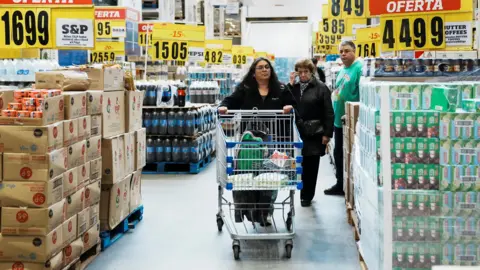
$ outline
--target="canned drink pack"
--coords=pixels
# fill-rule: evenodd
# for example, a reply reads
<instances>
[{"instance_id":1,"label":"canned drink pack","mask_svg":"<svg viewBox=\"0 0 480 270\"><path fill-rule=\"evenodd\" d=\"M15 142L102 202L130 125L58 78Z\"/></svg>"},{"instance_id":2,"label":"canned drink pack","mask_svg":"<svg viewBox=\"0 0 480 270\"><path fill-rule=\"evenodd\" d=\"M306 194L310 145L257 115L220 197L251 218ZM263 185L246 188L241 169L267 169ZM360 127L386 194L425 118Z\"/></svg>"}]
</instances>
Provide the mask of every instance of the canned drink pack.
<instances>
[{"instance_id":1,"label":"canned drink pack","mask_svg":"<svg viewBox=\"0 0 480 270\"><path fill-rule=\"evenodd\" d=\"M42 96L41 90L32 90L31 92L30 90L29 97L32 98L41 98Z\"/></svg>"},{"instance_id":2,"label":"canned drink pack","mask_svg":"<svg viewBox=\"0 0 480 270\"><path fill-rule=\"evenodd\" d=\"M32 112L23 110L21 111L17 111L17 117L20 118L31 118L30 115L31 117L30 113Z\"/></svg>"},{"instance_id":3,"label":"canned drink pack","mask_svg":"<svg viewBox=\"0 0 480 270\"><path fill-rule=\"evenodd\" d=\"M2 116L5 117L16 117L17 115L17 111L15 110L2 110Z\"/></svg>"},{"instance_id":4,"label":"canned drink pack","mask_svg":"<svg viewBox=\"0 0 480 270\"><path fill-rule=\"evenodd\" d=\"M14 93L14 98L17 99L22 99L28 97L29 97L30 91L31 90L15 90Z\"/></svg>"},{"instance_id":5,"label":"canned drink pack","mask_svg":"<svg viewBox=\"0 0 480 270\"><path fill-rule=\"evenodd\" d=\"M12 102L8 103L8 107L7 105L8 110L22 110L22 103Z\"/></svg>"}]
</instances>

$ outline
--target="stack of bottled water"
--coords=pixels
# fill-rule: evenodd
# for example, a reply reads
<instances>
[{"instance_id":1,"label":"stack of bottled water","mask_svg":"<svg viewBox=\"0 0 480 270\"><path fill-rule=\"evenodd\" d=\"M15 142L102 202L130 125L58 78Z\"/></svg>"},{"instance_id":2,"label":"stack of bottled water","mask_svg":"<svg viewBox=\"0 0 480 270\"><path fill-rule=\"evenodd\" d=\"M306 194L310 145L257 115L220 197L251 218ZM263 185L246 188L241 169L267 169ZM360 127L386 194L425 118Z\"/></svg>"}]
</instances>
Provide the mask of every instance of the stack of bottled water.
<instances>
[{"instance_id":1,"label":"stack of bottled water","mask_svg":"<svg viewBox=\"0 0 480 270\"><path fill-rule=\"evenodd\" d=\"M143 124L147 131L147 163L162 162L171 162L194 163L198 162L215 151L215 130L217 118L216 111L213 107L205 106L200 108L150 109L144 109Z\"/></svg>"},{"instance_id":2,"label":"stack of bottled water","mask_svg":"<svg viewBox=\"0 0 480 270\"><path fill-rule=\"evenodd\" d=\"M192 103L197 103L215 104L220 101L220 88L217 81L193 81L190 85L189 89L190 101Z\"/></svg>"},{"instance_id":3,"label":"stack of bottled water","mask_svg":"<svg viewBox=\"0 0 480 270\"><path fill-rule=\"evenodd\" d=\"M57 62L49 60L31 59L6 59L4 60L0 60L0 82L4 84L31 83L35 81L35 73L38 72L54 70L60 67Z\"/></svg>"},{"instance_id":4,"label":"stack of bottled water","mask_svg":"<svg viewBox=\"0 0 480 270\"><path fill-rule=\"evenodd\" d=\"M188 83L190 99L191 103L205 103L214 104L231 94L234 88L234 81L233 76L237 69L221 66L214 66L206 68L194 66L188 68ZM211 85L216 85L218 89L216 94L216 101L213 100L211 90L204 91L203 89L208 88L209 89ZM198 82L200 82L206 83L204 84ZM198 90L200 87L202 90Z\"/></svg>"}]
</instances>

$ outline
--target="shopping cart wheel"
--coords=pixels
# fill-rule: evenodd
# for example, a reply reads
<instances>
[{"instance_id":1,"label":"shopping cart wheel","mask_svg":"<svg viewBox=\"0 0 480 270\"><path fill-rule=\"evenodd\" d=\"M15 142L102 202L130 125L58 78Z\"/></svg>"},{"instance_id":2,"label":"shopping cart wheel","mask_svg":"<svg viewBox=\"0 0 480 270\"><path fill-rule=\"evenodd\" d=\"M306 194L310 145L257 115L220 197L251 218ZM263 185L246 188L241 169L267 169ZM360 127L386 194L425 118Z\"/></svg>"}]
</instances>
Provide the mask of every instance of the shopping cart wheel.
<instances>
[{"instance_id":1,"label":"shopping cart wheel","mask_svg":"<svg viewBox=\"0 0 480 270\"><path fill-rule=\"evenodd\" d=\"M240 246L238 245L234 245L233 248L234 258L235 260L239 260L240 256Z\"/></svg>"},{"instance_id":2,"label":"shopping cart wheel","mask_svg":"<svg viewBox=\"0 0 480 270\"><path fill-rule=\"evenodd\" d=\"M222 220L221 216L217 215L217 221L216 219L217 223L218 231L221 232L224 224L223 218Z\"/></svg>"},{"instance_id":3,"label":"shopping cart wheel","mask_svg":"<svg viewBox=\"0 0 480 270\"><path fill-rule=\"evenodd\" d=\"M288 231L291 231L292 229L292 216L290 212L289 211L288 216L286 222L286 226Z\"/></svg>"},{"instance_id":4,"label":"shopping cart wheel","mask_svg":"<svg viewBox=\"0 0 480 270\"><path fill-rule=\"evenodd\" d=\"M286 244L285 247L286 255L285 253L286 257L286 258L290 259L291 258L292 248L293 250L293 245L291 244Z\"/></svg>"}]
</instances>

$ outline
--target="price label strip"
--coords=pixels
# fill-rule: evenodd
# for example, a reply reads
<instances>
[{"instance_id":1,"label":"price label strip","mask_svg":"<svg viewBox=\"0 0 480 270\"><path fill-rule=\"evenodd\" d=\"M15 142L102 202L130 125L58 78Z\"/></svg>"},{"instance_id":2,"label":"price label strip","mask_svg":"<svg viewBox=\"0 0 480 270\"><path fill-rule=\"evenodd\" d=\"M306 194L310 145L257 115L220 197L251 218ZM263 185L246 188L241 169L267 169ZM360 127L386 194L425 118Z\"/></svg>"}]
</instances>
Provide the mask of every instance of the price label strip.
<instances>
[{"instance_id":1,"label":"price label strip","mask_svg":"<svg viewBox=\"0 0 480 270\"><path fill-rule=\"evenodd\" d=\"M154 41L153 46L149 48L149 54L152 58L152 60L163 60L170 61L170 60L177 61L188 61L188 41L165 40L167 41Z\"/></svg>"},{"instance_id":2,"label":"price label strip","mask_svg":"<svg viewBox=\"0 0 480 270\"><path fill-rule=\"evenodd\" d=\"M445 16L441 14L436 15L421 16L395 17L389 17L381 18L381 35L382 51L392 51L434 49L442 49L446 47L445 36Z\"/></svg>"},{"instance_id":3,"label":"price label strip","mask_svg":"<svg viewBox=\"0 0 480 270\"><path fill-rule=\"evenodd\" d=\"M224 55L222 49L205 49L204 57L204 61L207 63L212 64L222 64Z\"/></svg>"}]
</instances>

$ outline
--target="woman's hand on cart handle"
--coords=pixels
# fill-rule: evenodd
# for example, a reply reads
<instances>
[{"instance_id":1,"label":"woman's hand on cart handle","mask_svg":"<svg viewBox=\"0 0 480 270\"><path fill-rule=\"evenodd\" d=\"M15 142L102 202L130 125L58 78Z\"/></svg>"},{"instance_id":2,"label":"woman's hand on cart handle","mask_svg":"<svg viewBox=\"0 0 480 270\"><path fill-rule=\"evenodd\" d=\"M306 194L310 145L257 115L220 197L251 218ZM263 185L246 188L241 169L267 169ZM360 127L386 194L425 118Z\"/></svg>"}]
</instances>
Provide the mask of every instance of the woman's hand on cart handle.
<instances>
[{"instance_id":1,"label":"woman's hand on cart handle","mask_svg":"<svg viewBox=\"0 0 480 270\"><path fill-rule=\"evenodd\" d=\"M289 105L287 105L283 107L283 113L286 114L293 112L293 106Z\"/></svg>"},{"instance_id":2,"label":"woman's hand on cart handle","mask_svg":"<svg viewBox=\"0 0 480 270\"><path fill-rule=\"evenodd\" d=\"M326 136L323 136L322 139L322 144L324 145L328 145L328 144L330 140L330 138Z\"/></svg>"},{"instance_id":3,"label":"woman's hand on cart handle","mask_svg":"<svg viewBox=\"0 0 480 270\"><path fill-rule=\"evenodd\" d=\"M221 114L226 114L228 110L228 108L226 107L219 107L218 109L218 113Z\"/></svg>"}]
</instances>

